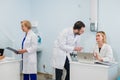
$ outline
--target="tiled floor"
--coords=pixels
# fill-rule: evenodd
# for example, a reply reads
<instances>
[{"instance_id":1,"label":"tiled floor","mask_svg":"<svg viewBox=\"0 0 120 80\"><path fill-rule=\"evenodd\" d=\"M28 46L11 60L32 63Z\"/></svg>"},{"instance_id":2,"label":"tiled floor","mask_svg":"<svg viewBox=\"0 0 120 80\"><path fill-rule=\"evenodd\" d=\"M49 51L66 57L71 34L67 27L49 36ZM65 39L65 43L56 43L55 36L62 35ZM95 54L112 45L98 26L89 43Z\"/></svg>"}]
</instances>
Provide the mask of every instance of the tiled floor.
<instances>
[{"instance_id":1,"label":"tiled floor","mask_svg":"<svg viewBox=\"0 0 120 80\"><path fill-rule=\"evenodd\" d=\"M53 80L51 75L38 73L38 80ZM21 76L21 80L22 80L22 74Z\"/></svg>"}]
</instances>

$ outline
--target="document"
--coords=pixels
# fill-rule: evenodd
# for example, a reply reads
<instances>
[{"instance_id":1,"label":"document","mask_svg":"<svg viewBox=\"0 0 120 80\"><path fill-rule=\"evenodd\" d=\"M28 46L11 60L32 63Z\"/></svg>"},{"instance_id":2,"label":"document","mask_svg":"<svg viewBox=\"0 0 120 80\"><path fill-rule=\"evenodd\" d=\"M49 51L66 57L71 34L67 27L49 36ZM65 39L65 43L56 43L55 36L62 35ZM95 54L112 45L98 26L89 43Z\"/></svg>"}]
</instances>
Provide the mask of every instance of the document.
<instances>
[{"instance_id":1,"label":"document","mask_svg":"<svg viewBox=\"0 0 120 80\"><path fill-rule=\"evenodd\" d=\"M99 64L109 66L111 66L115 63L109 62L102 62L98 61L100 62L95 62L95 64Z\"/></svg>"}]
</instances>

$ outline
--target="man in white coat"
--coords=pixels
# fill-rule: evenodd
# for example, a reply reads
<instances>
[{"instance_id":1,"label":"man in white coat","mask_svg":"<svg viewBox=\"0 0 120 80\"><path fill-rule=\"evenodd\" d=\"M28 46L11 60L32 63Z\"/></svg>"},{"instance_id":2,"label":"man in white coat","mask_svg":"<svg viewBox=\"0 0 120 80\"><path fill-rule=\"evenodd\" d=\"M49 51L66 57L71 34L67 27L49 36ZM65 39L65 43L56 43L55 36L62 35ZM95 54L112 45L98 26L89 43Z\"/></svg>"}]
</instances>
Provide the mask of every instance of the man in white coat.
<instances>
[{"instance_id":1,"label":"man in white coat","mask_svg":"<svg viewBox=\"0 0 120 80\"><path fill-rule=\"evenodd\" d=\"M83 34L85 29L85 24L81 21L77 21L74 25L74 26L73 28L69 28L62 31L55 42L53 53L53 66L55 69L55 74L56 80L61 80L61 78L63 73L63 69L65 68L67 73L65 79L66 80L70 80L70 63L69 65L70 57L70 53L72 53L74 51L81 51L82 49L83 48L79 46L75 46L78 44L76 44L81 34Z\"/></svg>"}]
</instances>

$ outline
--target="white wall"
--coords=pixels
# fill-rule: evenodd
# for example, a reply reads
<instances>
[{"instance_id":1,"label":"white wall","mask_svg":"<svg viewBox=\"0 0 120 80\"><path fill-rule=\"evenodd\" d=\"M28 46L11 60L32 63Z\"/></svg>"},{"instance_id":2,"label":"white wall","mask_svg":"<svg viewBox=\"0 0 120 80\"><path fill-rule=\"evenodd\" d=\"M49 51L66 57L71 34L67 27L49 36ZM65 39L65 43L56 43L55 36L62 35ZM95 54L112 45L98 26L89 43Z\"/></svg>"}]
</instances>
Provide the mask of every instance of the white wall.
<instances>
[{"instance_id":1,"label":"white wall","mask_svg":"<svg viewBox=\"0 0 120 80\"><path fill-rule=\"evenodd\" d=\"M99 0L99 25L100 29L99 27L100 30L104 30L107 34L108 43L112 46L114 55L116 60L117 62L118 60L119 68L119 75L120 73L120 48L119 50L120 46L120 35L119 37L120 33L120 8L119 10L120 5L118 4L120 4L120 0Z\"/></svg>"},{"instance_id":2,"label":"white wall","mask_svg":"<svg viewBox=\"0 0 120 80\"><path fill-rule=\"evenodd\" d=\"M30 6L31 4L29 0L0 0L0 48L4 48L10 46L12 46L16 48L17 49L19 49L21 46L21 42L23 35L23 33L21 29L20 22L20 21L24 19L28 19L32 18L29 16L31 15L30 12ZM7 53L6 51L8 50L5 50L5 54L8 56L12 56L11 55L9 51Z\"/></svg>"},{"instance_id":3,"label":"white wall","mask_svg":"<svg viewBox=\"0 0 120 80\"><path fill-rule=\"evenodd\" d=\"M84 46L85 51L91 51L95 42L95 33L90 32L89 30L90 20L89 22L90 14L90 0L44 0L0 0L0 47L3 48L8 46L9 45L14 47L18 49L20 48L22 38L24 34L20 29L20 21L26 19L27 19L40 22L39 23L38 28L42 36L42 47L43 51L40 57L40 62L39 66L38 71L43 72L44 72L43 67L43 65L46 65L46 70L48 73L52 73L51 61L52 55L53 44L59 33L60 32L65 28L70 27L72 27L74 23L78 20L82 20L86 25L86 31L84 35L82 35L81 46ZM103 30L107 33L108 43L112 46L114 54L115 57L118 62L120 62L119 45L120 40L119 36L120 30L119 32L120 21L119 23L120 15L119 17L120 11L119 9L120 5L119 6L120 1L118 0L99 0L99 30ZM7 55L11 56L11 54L7 54ZM12 41L13 43L10 42Z\"/></svg>"},{"instance_id":4,"label":"white wall","mask_svg":"<svg viewBox=\"0 0 120 80\"><path fill-rule=\"evenodd\" d=\"M48 1L50 0L43 0L45 1L39 0L32 0L32 19L36 21L39 21L39 29L42 35L44 35L43 38L43 45L42 43L43 48L43 52L41 56L41 60L40 62L41 64L39 68L39 71L44 72L42 67L45 63L46 67L46 71L51 73L51 68L52 70L50 63L51 63L50 61L52 57L51 55L52 53L53 43L57 36L60 31L67 27L72 27L75 21L80 20L82 20L86 25L86 31L82 38L81 43L82 46L84 46L85 51L91 51L96 42L95 41L95 33L90 32L89 30L90 24L89 25L90 11L90 0L60 0L58 1L54 0ZM120 19L119 13L120 15L119 5L120 1L118 0L99 0L99 21L99 30L102 30L106 32L107 36L108 44L110 44L112 46L114 55L116 60L116 61L120 62L119 45L120 40L119 36L120 30L119 32L120 21L119 23Z\"/></svg>"},{"instance_id":5,"label":"white wall","mask_svg":"<svg viewBox=\"0 0 120 80\"><path fill-rule=\"evenodd\" d=\"M86 33L83 35L87 35L83 38L86 39L83 41L89 40L89 42L88 42L82 43L80 44L88 47L84 49L90 50L93 47L90 47L94 44L88 46L89 43L90 42L94 43L93 42L95 41L94 37L94 33L91 33L89 30L89 26L90 4L90 0L32 0L32 20L34 21L38 21L39 23L38 27L40 32L41 32L42 36L42 45L43 51L41 56L40 63L38 71L43 72L44 72L43 67L43 65L46 65L46 70L49 74L50 73L52 72L52 68L51 63L52 53L54 42L57 37L58 34L65 28L69 27L73 27L73 25L76 21L81 20L86 24Z\"/></svg>"}]
</instances>

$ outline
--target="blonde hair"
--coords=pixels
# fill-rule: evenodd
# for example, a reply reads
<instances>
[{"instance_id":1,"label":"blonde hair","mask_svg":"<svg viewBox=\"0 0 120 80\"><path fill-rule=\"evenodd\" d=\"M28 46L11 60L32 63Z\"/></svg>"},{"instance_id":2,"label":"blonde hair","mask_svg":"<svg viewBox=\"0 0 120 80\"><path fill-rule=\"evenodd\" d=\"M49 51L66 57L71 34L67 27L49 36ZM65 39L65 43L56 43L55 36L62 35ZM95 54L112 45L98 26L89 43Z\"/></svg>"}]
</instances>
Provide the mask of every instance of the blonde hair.
<instances>
[{"instance_id":1,"label":"blonde hair","mask_svg":"<svg viewBox=\"0 0 120 80\"><path fill-rule=\"evenodd\" d=\"M26 20L22 20L24 21L21 21L21 25L23 25L29 29L31 29L31 25L30 21Z\"/></svg>"},{"instance_id":2,"label":"blonde hair","mask_svg":"<svg viewBox=\"0 0 120 80\"><path fill-rule=\"evenodd\" d=\"M106 33L103 31L99 31L96 33L100 33L102 35L103 39L103 43L107 43L106 37Z\"/></svg>"}]
</instances>

